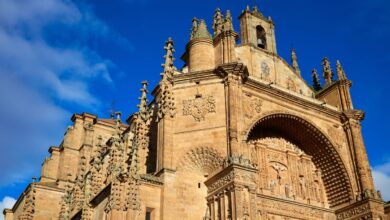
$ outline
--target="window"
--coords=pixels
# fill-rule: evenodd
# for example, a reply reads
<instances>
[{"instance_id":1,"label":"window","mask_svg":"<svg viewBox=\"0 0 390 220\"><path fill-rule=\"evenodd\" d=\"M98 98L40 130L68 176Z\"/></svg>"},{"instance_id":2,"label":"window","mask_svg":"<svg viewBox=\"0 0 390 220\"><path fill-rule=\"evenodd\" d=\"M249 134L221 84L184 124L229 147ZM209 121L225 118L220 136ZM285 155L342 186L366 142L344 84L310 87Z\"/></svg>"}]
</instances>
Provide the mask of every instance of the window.
<instances>
[{"instance_id":1,"label":"window","mask_svg":"<svg viewBox=\"0 0 390 220\"><path fill-rule=\"evenodd\" d=\"M256 32L257 40L256 45L257 43L257 47L264 49L266 49L266 33L263 27L259 25L256 28Z\"/></svg>"},{"instance_id":2,"label":"window","mask_svg":"<svg viewBox=\"0 0 390 220\"><path fill-rule=\"evenodd\" d=\"M154 214L153 216L154 212L153 214L154 209L152 208L148 208L147 206L145 216L145 220L154 220Z\"/></svg>"}]
</instances>

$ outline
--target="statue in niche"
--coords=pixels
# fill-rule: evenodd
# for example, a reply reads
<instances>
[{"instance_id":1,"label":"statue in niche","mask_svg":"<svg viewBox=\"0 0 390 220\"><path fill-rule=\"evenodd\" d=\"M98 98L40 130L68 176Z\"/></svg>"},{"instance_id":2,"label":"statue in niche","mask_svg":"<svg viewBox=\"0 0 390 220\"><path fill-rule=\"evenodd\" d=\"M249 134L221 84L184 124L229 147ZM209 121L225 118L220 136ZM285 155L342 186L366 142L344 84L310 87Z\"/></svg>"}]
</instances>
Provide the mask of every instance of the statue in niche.
<instances>
[{"instance_id":1,"label":"statue in niche","mask_svg":"<svg viewBox=\"0 0 390 220\"><path fill-rule=\"evenodd\" d=\"M272 179L270 182L270 189L272 194L275 194L275 190L276 186L277 185L276 180Z\"/></svg>"},{"instance_id":2,"label":"statue in niche","mask_svg":"<svg viewBox=\"0 0 390 220\"><path fill-rule=\"evenodd\" d=\"M301 196L304 200L306 197L306 185L305 180L303 175L300 175L299 180L299 187L301 195Z\"/></svg>"},{"instance_id":3,"label":"statue in niche","mask_svg":"<svg viewBox=\"0 0 390 220\"><path fill-rule=\"evenodd\" d=\"M285 184L285 194L286 198L288 198L292 197L292 190L289 185L290 184Z\"/></svg>"}]
</instances>

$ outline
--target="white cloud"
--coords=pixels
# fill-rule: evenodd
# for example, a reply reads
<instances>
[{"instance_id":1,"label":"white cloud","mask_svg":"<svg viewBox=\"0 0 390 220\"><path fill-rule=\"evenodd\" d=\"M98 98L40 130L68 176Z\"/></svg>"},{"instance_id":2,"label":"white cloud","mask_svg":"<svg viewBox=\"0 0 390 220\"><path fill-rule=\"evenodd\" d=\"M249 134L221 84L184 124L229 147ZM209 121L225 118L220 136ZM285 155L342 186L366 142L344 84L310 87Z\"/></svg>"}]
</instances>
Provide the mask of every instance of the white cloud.
<instances>
[{"instance_id":1,"label":"white cloud","mask_svg":"<svg viewBox=\"0 0 390 220\"><path fill-rule=\"evenodd\" d=\"M0 216L0 220L3 220L4 218L3 213L2 213L5 208L13 208L11 207L15 204L16 200L15 199L11 197L5 196L1 202L0 200L0 212L1 212Z\"/></svg>"},{"instance_id":2,"label":"white cloud","mask_svg":"<svg viewBox=\"0 0 390 220\"><path fill-rule=\"evenodd\" d=\"M390 201L390 161L388 162L372 168L372 174L373 176L376 189L380 190L385 201Z\"/></svg>"},{"instance_id":3,"label":"white cloud","mask_svg":"<svg viewBox=\"0 0 390 220\"><path fill-rule=\"evenodd\" d=\"M109 87L113 86L110 72L114 66L110 60L104 59L95 51L88 47L88 43L91 38L96 38L126 47L131 47L129 42L96 17L88 5L76 5L72 0L42 0L36 1L14 0L0 0L0 117L0 137L2 141L0 159L0 166L2 170L0 177L0 187L27 180L38 171L49 146L59 144L73 110L80 107L84 111L98 111L101 104L99 97L92 93L93 83L98 81Z\"/></svg>"}]
</instances>

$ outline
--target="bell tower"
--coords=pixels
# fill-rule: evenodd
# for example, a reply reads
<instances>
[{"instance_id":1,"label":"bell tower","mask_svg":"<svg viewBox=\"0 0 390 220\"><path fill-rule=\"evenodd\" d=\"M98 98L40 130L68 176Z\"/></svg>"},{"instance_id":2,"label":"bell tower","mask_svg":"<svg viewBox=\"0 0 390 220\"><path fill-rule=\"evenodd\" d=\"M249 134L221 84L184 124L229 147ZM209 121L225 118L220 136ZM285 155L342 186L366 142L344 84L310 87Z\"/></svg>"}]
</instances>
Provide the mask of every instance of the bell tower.
<instances>
[{"instance_id":1,"label":"bell tower","mask_svg":"<svg viewBox=\"0 0 390 220\"><path fill-rule=\"evenodd\" d=\"M248 5L247 7L242 13L239 18L240 20L241 37L242 45L249 45L266 50L270 52L275 54L277 53L274 26L274 24L271 17L265 18L263 14L262 14L255 5L251 11Z\"/></svg>"}]
</instances>

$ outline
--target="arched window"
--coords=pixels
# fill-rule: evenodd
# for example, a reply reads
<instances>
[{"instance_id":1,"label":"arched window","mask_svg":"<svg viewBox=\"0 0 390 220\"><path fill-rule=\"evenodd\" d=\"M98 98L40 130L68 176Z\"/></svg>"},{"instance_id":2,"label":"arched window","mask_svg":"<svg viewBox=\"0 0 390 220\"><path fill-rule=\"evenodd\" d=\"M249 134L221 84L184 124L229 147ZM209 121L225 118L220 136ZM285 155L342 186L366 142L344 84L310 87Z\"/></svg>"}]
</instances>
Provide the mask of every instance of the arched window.
<instances>
[{"instance_id":1,"label":"arched window","mask_svg":"<svg viewBox=\"0 0 390 220\"><path fill-rule=\"evenodd\" d=\"M257 39L256 43L259 48L265 49L266 47L266 33L263 27L259 25L256 28L256 33Z\"/></svg>"}]
</instances>

